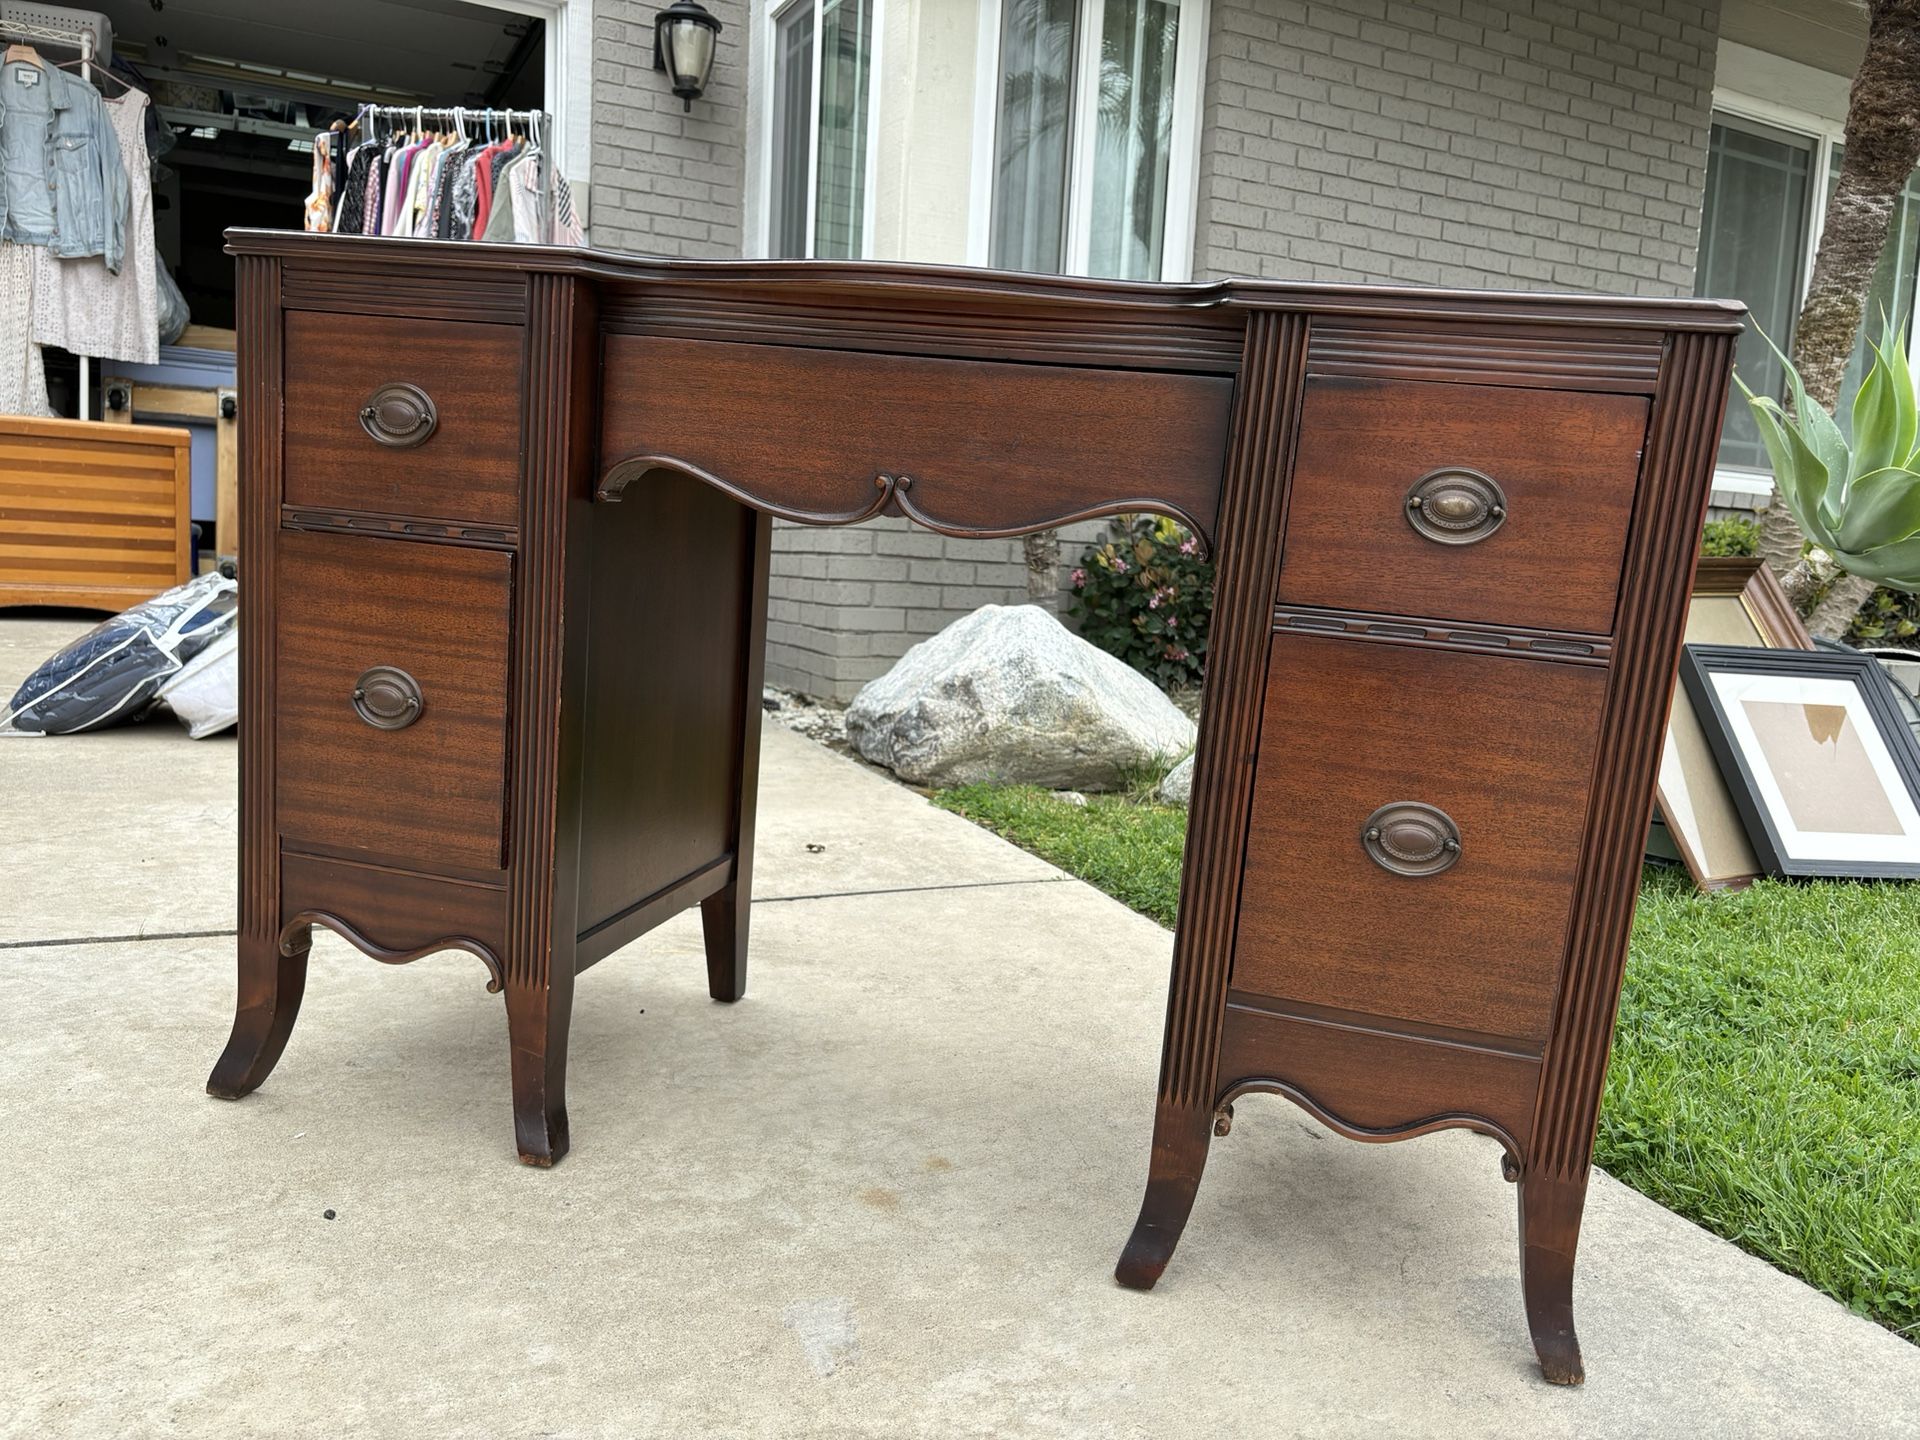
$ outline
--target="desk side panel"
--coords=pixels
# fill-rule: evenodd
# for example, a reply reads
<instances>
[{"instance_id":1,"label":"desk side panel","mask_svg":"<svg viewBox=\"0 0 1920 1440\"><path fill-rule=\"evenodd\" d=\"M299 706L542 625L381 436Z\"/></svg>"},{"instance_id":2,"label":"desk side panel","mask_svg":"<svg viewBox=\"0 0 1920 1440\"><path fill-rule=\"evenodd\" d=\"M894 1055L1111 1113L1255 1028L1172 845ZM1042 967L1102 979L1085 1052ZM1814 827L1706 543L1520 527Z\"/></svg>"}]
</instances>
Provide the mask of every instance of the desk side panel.
<instances>
[{"instance_id":1,"label":"desk side panel","mask_svg":"<svg viewBox=\"0 0 1920 1440\"><path fill-rule=\"evenodd\" d=\"M655 471L633 484L623 504L592 507L591 588L581 810L579 930L585 936L730 855L739 714L760 697L744 693L746 668L739 650L745 619L754 514L747 507L688 477Z\"/></svg>"}]
</instances>

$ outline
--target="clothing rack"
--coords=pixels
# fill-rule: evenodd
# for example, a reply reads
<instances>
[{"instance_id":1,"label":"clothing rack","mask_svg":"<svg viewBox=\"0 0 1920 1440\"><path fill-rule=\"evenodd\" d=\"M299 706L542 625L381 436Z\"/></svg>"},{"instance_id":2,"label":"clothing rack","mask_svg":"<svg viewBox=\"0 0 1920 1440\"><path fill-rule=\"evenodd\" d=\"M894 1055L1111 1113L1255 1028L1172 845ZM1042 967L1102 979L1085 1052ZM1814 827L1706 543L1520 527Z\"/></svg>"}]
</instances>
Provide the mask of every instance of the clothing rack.
<instances>
[{"instance_id":1,"label":"clothing rack","mask_svg":"<svg viewBox=\"0 0 1920 1440\"><path fill-rule=\"evenodd\" d=\"M469 123L499 122L510 129L520 120L545 144L541 131L551 134L551 114L543 110L524 110L466 107L394 106L367 104L359 107L355 123L367 120L412 121L417 122L424 119L451 120L463 127Z\"/></svg>"},{"instance_id":2,"label":"clothing rack","mask_svg":"<svg viewBox=\"0 0 1920 1440\"><path fill-rule=\"evenodd\" d=\"M536 183L545 226L575 225L575 239L569 243L580 243L566 183L559 173L552 147L553 125L551 112L541 109L360 103L346 130L357 134L361 145L395 137L432 129L444 134L453 130L468 143L504 139L511 135L525 136L537 161Z\"/></svg>"},{"instance_id":3,"label":"clothing rack","mask_svg":"<svg viewBox=\"0 0 1920 1440\"><path fill-rule=\"evenodd\" d=\"M94 32L90 28L54 26L31 21L0 21L0 38L12 41L32 41L79 50L81 62L81 76L91 84L95 41ZM91 419L91 358L85 355L78 355L78 381L77 418L83 421Z\"/></svg>"},{"instance_id":4,"label":"clothing rack","mask_svg":"<svg viewBox=\"0 0 1920 1440\"><path fill-rule=\"evenodd\" d=\"M32 21L0 20L0 39L11 41L32 41L79 50L83 59L90 64L95 42L93 30L83 27L52 26Z\"/></svg>"}]
</instances>

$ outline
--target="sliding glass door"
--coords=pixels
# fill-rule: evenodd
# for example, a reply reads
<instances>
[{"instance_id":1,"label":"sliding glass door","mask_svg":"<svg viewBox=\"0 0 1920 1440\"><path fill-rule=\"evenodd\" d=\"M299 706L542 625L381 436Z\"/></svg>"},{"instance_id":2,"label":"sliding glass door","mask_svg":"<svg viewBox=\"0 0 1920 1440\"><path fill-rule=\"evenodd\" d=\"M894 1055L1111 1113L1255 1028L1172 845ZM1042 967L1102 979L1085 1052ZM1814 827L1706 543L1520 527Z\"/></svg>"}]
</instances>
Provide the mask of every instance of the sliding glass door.
<instances>
[{"instance_id":1,"label":"sliding glass door","mask_svg":"<svg viewBox=\"0 0 1920 1440\"><path fill-rule=\"evenodd\" d=\"M1175 0L1001 0L992 158L993 172L987 262L998 267L1144 279L1167 279L1169 215L1190 225L1189 209L1174 192L1181 170L1174 158L1196 147L1190 104L1198 83L1198 5Z\"/></svg>"}]
</instances>

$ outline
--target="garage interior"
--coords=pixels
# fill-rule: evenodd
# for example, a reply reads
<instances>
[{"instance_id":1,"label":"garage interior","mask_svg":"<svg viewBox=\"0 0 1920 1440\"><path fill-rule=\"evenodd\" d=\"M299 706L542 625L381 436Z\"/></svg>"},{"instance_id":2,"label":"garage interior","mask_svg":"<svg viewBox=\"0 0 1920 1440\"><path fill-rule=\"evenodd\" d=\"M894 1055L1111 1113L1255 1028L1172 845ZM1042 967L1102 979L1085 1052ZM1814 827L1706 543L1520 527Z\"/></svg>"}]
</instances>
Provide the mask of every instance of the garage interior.
<instances>
[{"instance_id":1,"label":"garage interior","mask_svg":"<svg viewBox=\"0 0 1920 1440\"><path fill-rule=\"evenodd\" d=\"M352 119L361 104L547 109L544 20L460 0L331 0L319 5L261 5L258 0L104 0L73 8L0 0L0 21L103 14L111 27L113 72L151 95L160 133L151 132L156 250L188 301L194 326L232 328L234 266L221 247L228 227L298 228L311 179L313 137L337 119ZM77 414L75 357L51 349L46 354L49 391L60 414ZM88 413L102 414L97 392Z\"/></svg>"},{"instance_id":2,"label":"garage interior","mask_svg":"<svg viewBox=\"0 0 1920 1440\"><path fill-rule=\"evenodd\" d=\"M65 45L47 36L92 34L95 87L112 97L126 84L147 93L154 257L187 302L187 327L164 304L159 364L77 356L48 343L39 347L52 421L108 421L55 435L0 435L0 517L26 515L36 523L0 568L19 572L27 602L96 604L84 586L157 558L168 519L140 512L140 496L100 490L101 456L111 452L110 434L127 424L184 427L192 440L186 492L168 504L173 516L186 510L180 579L216 564L231 572L238 540L233 260L224 253L224 233L234 227L300 229L313 175L315 136L368 105L548 111L547 22L509 7L456 0L332 0L315 6L242 0L99 0L69 7L36 0L0 0L0 34L23 37L46 64L82 71L81 42ZM35 507L71 502L51 529ZM66 446L53 462L38 446Z\"/></svg>"}]
</instances>

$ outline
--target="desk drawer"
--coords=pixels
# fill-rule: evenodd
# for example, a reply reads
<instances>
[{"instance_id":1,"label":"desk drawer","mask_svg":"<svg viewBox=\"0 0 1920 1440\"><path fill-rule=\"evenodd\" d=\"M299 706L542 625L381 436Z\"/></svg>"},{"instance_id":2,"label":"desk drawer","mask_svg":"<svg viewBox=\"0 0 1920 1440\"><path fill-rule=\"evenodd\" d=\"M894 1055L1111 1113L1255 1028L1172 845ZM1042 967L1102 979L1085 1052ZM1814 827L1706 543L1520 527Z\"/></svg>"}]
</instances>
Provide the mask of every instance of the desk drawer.
<instances>
[{"instance_id":1,"label":"desk drawer","mask_svg":"<svg viewBox=\"0 0 1920 1440\"><path fill-rule=\"evenodd\" d=\"M1272 640L1259 766L1256 774L1233 974L1235 989L1302 1005L1408 1021L1415 1034L1428 1027L1542 1043L1547 1035L1585 820L1595 742L1608 673L1601 668L1283 633ZM1368 820L1381 806L1410 801L1438 808L1457 826L1460 853L1448 868L1422 876L1397 873L1371 858L1362 839ZM1418 831L1386 837L1404 860L1423 852Z\"/></svg>"},{"instance_id":2,"label":"desk drawer","mask_svg":"<svg viewBox=\"0 0 1920 1440\"><path fill-rule=\"evenodd\" d=\"M519 391L523 332L512 326L292 311L285 315L285 503L326 507L509 527L517 523L521 454Z\"/></svg>"},{"instance_id":3,"label":"desk drawer","mask_svg":"<svg viewBox=\"0 0 1920 1440\"><path fill-rule=\"evenodd\" d=\"M282 836L290 847L312 846L403 858L413 867L500 868L503 859L511 557L505 553L399 541L281 531L277 538L277 604L275 608L277 801ZM410 687L417 690L418 705L407 704Z\"/></svg>"},{"instance_id":4,"label":"desk drawer","mask_svg":"<svg viewBox=\"0 0 1920 1440\"><path fill-rule=\"evenodd\" d=\"M1649 410L1644 396L1410 381L1314 377L1307 381L1278 591L1283 603L1604 634L1610 632ZM1464 514L1448 517L1440 494L1423 532L1409 516L1409 493L1423 478L1445 471L1469 472L1468 487L1492 480L1503 516L1483 539L1469 537L1478 508L1472 491L1454 490Z\"/></svg>"},{"instance_id":5,"label":"desk drawer","mask_svg":"<svg viewBox=\"0 0 1920 1440\"><path fill-rule=\"evenodd\" d=\"M669 457L696 467L781 514L841 520L871 512L884 497L875 477L896 478L898 509L932 528L955 533L1009 534L1115 508L1170 507L1212 536L1232 398L1232 381L1223 376L1008 363L614 335L607 339L606 370L638 379L602 408L601 459L608 466L636 456Z\"/></svg>"}]
</instances>

